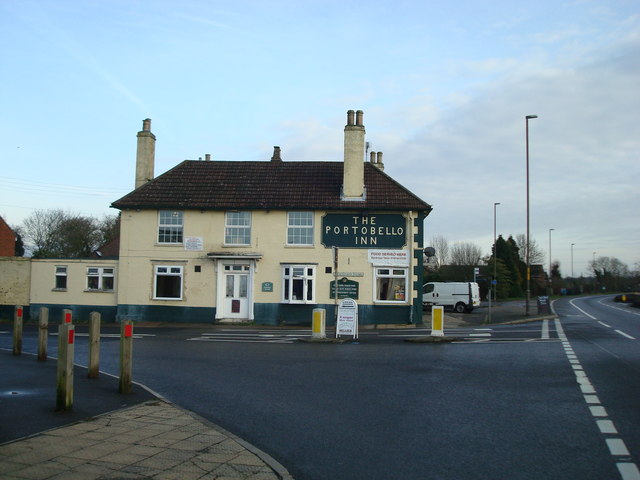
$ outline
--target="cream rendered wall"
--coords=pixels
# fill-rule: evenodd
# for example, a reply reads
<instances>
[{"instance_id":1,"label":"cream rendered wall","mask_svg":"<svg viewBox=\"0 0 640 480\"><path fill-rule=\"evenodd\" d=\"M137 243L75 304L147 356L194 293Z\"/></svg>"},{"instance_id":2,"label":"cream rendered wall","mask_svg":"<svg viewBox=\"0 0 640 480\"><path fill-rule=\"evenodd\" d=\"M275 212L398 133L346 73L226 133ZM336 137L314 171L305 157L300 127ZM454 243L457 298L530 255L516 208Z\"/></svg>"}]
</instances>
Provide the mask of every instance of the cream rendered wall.
<instances>
[{"instance_id":1,"label":"cream rendered wall","mask_svg":"<svg viewBox=\"0 0 640 480\"><path fill-rule=\"evenodd\" d=\"M29 304L30 292L30 282L31 262L31 258L11 257L0 257L0 305L21 305L25 306Z\"/></svg>"},{"instance_id":2,"label":"cream rendered wall","mask_svg":"<svg viewBox=\"0 0 640 480\"><path fill-rule=\"evenodd\" d=\"M39 304L115 306L117 301L117 292L120 276L117 260L67 259L33 259L31 275L31 304ZM87 291L87 267L99 267L114 268L114 291ZM56 266L67 266L67 290L55 290Z\"/></svg>"},{"instance_id":3,"label":"cream rendered wall","mask_svg":"<svg viewBox=\"0 0 640 480\"><path fill-rule=\"evenodd\" d=\"M127 210L122 212L118 299L118 304L145 305L165 305L199 307L216 307L216 261L207 257L210 252L229 254L261 254L262 258L256 262L253 285L253 301L257 303L280 303L282 299L282 263L295 263L316 264L316 303L329 305L335 301L330 298L330 284L334 279L333 273L325 273L325 267L333 267L332 249L322 245L322 217L327 212L317 211L314 215L314 243L313 247L299 246L287 246L287 210L252 211L251 234L251 246L224 246L224 211L204 211L184 210L184 237L202 237L204 248L200 251L186 251L184 245L161 245L157 243L158 221L158 210ZM359 249L340 249L338 271L362 272L364 276L351 278L359 283L359 304L373 305L373 266L369 263L367 248ZM154 265L184 265L183 290L183 300L153 300ZM412 220L408 219L406 224L407 240L406 249L416 248L413 238ZM273 292L261 292L262 282L273 282ZM416 278L411 267L408 282L408 288ZM201 273L194 272L195 266L201 266ZM416 264L411 250L412 268Z\"/></svg>"},{"instance_id":4,"label":"cream rendered wall","mask_svg":"<svg viewBox=\"0 0 640 480\"><path fill-rule=\"evenodd\" d=\"M118 294L118 303L133 305L159 305L201 307L211 307L215 305L215 294L216 278L213 260L207 258L207 253L215 249L212 239L222 238L224 227L224 213L216 212L184 211L184 237L202 237L204 242L202 251L188 251L183 244L175 245L157 244L158 226L158 210L127 210L122 212L121 219L120 258L121 282ZM183 300L153 300L154 278L154 269L155 265L170 265L183 266ZM195 266L200 266L202 272L195 272Z\"/></svg>"}]
</instances>

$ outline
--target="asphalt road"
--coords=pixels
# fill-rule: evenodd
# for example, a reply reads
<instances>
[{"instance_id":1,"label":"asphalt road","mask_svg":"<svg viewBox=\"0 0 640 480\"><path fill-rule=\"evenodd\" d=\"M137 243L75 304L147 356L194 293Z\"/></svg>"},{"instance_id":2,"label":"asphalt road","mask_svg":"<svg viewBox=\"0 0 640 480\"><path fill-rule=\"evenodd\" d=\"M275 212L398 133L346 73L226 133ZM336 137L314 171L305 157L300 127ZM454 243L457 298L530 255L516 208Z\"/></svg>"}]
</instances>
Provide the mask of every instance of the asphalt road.
<instances>
[{"instance_id":1,"label":"asphalt road","mask_svg":"<svg viewBox=\"0 0 640 480\"><path fill-rule=\"evenodd\" d=\"M312 344L292 341L301 332L222 329L218 327L135 329L147 335L136 339L134 347L134 378L171 400L215 422L272 455L288 469L297 480L418 478L439 479L592 479L634 479L640 459L640 393L640 313L600 298L555 302L561 320L518 325L460 329L450 332L462 340L448 344L413 344L402 341L408 331L362 333L358 343ZM118 372L118 339L102 338L102 370ZM86 345L79 336L76 345L77 362L86 361ZM36 344L26 337L25 350ZM0 335L0 342L6 343L8 335Z\"/></svg>"}]
</instances>

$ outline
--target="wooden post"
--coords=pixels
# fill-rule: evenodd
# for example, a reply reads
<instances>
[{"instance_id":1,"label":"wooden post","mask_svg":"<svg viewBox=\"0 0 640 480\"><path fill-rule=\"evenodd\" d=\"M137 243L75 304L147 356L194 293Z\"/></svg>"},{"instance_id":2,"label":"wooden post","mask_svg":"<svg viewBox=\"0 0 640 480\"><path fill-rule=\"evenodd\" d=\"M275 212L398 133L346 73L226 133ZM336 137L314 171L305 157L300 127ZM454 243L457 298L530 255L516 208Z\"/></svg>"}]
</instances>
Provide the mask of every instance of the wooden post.
<instances>
[{"instance_id":1,"label":"wooden post","mask_svg":"<svg viewBox=\"0 0 640 480\"><path fill-rule=\"evenodd\" d=\"M46 307L41 307L39 313L39 328L38 355L37 357L38 361L46 361L47 359L48 326L49 309Z\"/></svg>"},{"instance_id":2,"label":"wooden post","mask_svg":"<svg viewBox=\"0 0 640 480\"><path fill-rule=\"evenodd\" d=\"M89 338L89 361L88 378L98 378L99 374L99 364L100 342L100 336L101 314L98 312L91 312L90 315Z\"/></svg>"},{"instance_id":3,"label":"wooden post","mask_svg":"<svg viewBox=\"0 0 640 480\"><path fill-rule=\"evenodd\" d=\"M67 410L71 410L73 406L73 383L74 375L73 371L74 363L74 346L75 334L74 325L70 323L64 323L59 326L58 352L57 377L56 410L60 411Z\"/></svg>"},{"instance_id":4,"label":"wooden post","mask_svg":"<svg viewBox=\"0 0 640 480\"><path fill-rule=\"evenodd\" d=\"M23 306L15 306L14 313L13 336L13 355L21 355L22 351L23 331Z\"/></svg>"},{"instance_id":5,"label":"wooden post","mask_svg":"<svg viewBox=\"0 0 640 480\"><path fill-rule=\"evenodd\" d=\"M61 320L61 324L65 324L66 323L71 324L72 322L72 310L68 309L63 309L62 311Z\"/></svg>"},{"instance_id":6,"label":"wooden post","mask_svg":"<svg viewBox=\"0 0 640 480\"><path fill-rule=\"evenodd\" d=\"M132 384L132 358L133 336L133 322L128 319L124 319L121 324L120 343L120 373L119 392L125 394L130 393Z\"/></svg>"}]
</instances>

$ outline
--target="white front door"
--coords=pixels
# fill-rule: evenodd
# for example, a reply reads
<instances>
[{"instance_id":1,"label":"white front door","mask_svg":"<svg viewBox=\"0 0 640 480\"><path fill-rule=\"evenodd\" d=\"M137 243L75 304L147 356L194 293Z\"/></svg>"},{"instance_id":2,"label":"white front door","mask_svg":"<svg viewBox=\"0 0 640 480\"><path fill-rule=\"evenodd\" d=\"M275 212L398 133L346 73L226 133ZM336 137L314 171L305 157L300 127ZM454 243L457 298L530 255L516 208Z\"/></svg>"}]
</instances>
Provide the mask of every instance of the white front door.
<instances>
[{"instance_id":1,"label":"white front door","mask_svg":"<svg viewBox=\"0 0 640 480\"><path fill-rule=\"evenodd\" d=\"M224 288L223 309L223 318L235 319L242 320L249 319L250 264L226 264L224 267L222 288Z\"/></svg>"}]
</instances>

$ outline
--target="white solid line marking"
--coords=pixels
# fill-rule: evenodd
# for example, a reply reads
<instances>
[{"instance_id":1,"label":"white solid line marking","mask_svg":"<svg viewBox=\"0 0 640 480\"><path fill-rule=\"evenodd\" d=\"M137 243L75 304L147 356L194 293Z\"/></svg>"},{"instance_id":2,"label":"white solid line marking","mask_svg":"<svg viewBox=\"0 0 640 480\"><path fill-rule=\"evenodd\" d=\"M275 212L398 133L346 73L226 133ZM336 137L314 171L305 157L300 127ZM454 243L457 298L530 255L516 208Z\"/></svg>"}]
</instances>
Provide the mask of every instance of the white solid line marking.
<instances>
[{"instance_id":1,"label":"white solid line marking","mask_svg":"<svg viewBox=\"0 0 640 480\"><path fill-rule=\"evenodd\" d=\"M598 321L598 323L608 328L611 328L611 326L601 321Z\"/></svg>"},{"instance_id":2,"label":"white solid line marking","mask_svg":"<svg viewBox=\"0 0 640 480\"><path fill-rule=\"evenodd\" d=\"M611 420L597 420L596 422L599 428L601 433L606 434L617 434L618 432L613 423Z\"/></svg>"},{"instance_id":3,"label":"white solid line marking","mask_svg":"<svg viewBox=\"0 0 640 480\"><path fill-rule=\"evenodd\" d=\"M616 329L615 332L629 339L635 340L635 337L632 336L625 333L621 331Z\"/></svg>"},{"instance_id":4,"label":"white solid line marking","mask_svg":"<svg viewBox=\"0 0 640 480\"><path fill-rule=\"evenodd\" d=\"M575 304L574 302L575 298L574 300L570 300L570 302L569 303L585 315L594 320L597 320L597 318L591 315L576 305Z\"/></svg>"},{"instance_id":5,"label":"white solid line marking","mask_svg":"<svg viewBox=\"0 0 640 480\"><path fill-rule=\"evenodd\" d=\"M625 444L622 439L614 438L606 439L606 442L612 455L617 456L626 456L630 455L630 454Z\"/></svg>"},{"instance_id":6,"label":"white solid line marking","mask_svg":"<svg viewBox=\"0 0 640 480\"><path fill-rule=\"evenodd\" d=\"M637 466L633 463L623 463L621 462L616 464L623 480L640 480L640 472Z\"/></svg>"},{"instance_id":7,"label":"white solid line marking","mask_svg":"<svg viewBox=\"0 0 640 480\"><path fill-rule=\"evenodd\" d=\"M475 334L469 334L470 337L490 337L493 335L490 333L479 333Z\"/></svg>"},{"instance_id":8,"label":"white solid line marking","mask_svg":"<svg viewBox=\"0 0 640 480\"><path fill-rule=\"evenodd\" d=\"M541 334L541 338L544 339L549 339L549 329L548 320L543 320Z\"/></svg>"}]
</instances>

